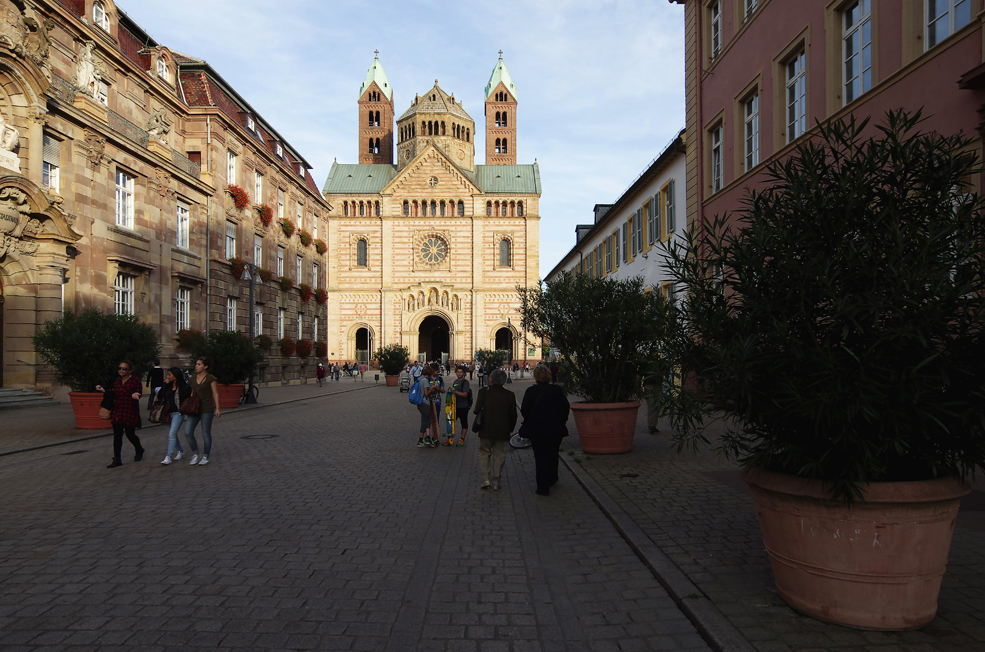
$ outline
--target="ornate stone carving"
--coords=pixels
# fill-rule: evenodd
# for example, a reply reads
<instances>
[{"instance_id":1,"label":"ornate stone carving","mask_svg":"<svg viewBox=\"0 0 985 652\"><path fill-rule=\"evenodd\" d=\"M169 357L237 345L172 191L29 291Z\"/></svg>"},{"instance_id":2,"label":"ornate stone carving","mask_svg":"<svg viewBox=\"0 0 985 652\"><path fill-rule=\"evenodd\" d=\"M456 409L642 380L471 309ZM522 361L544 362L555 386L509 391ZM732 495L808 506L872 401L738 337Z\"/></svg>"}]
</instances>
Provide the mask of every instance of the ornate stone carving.
<instances>
[{"instance_id":1,"label":"ornate stone carving","mask_svg":"<svg viewBox=\"0 0 985 652\"><path fill-rule=\"evenodd\" d=\"M76 59L76 73L72 81L73 85L79 93L95 98L97 97L99 82L102 78L102 73L97 65L93 50L96 44L91 40L87 40L82 45Z\"/></svg>"},{"instance_id":2,"label":"ornate stone carving","mask_svg":"<svg viewBox=\"0 0 985 652\"><path fill-rule=\"evenodd\" d=\"M37 251L39 244L34 242L26 242L20 239L24 236L35 237L41 232L41 221L30 217L30 207L28 203L26 194L17 188L7 187L0 190L0 259L9 254L16 258L18 254L33 255Z\"/></svg>"},{"instance_id":3,"label":"ornate stone carving","mask_svg":"<svg viewBox=\"0 0 985 652\"><path fill-rule=\"evenodd\" d=\"M145 128L148 134L151 139L161 140L168 135L171 129L171 124L168 119L168 115L166 110L162 108L153 112L150 117Z\"/></svg>"},{"instance_id":4,"label":"ornate stone carving","mask_svg":"<svg viewBox=\"0 0 985 652\"><path fill-rule=\"evenodd\" d=\"M103 162L107 164L111 161L104 155L106 143L106 138L97 133L87 129L84 133L84 142L78 143L79 147L84 151L88 160L94 165L98 165Z\"/></svg>"},{"instance_id":5,"label":"ornate stone carving","mask_svg":"<svg viewBox=\"0 0 985 652\"><path fill-rule=\"evenodd\" d=\"M18 130L6 121L1 111L0 114L0 148L4 151L11 152L16 149L19 143L19 139L20 135Z\"/></svg>"},{"instance_id":6,"label":"ornate stone carving","mask_svg":"<svg viewBox=\"0 0 985 652\"><path fill-rule=\"evenodd\" d=\"M170 187L171 176L164 168L155 168L153 182L156 186L157 193L163 198L174 195L175 193Z\"/></svg>"},{"instance_id":7,"label":"ornate stone carving","mask_svg":"<svg viewBox=\"0 0 985 652\"><path fill-rule=\"evenodd\" d=\"M27 58L43 69L45 76L50 80L50 67L48 63L48 58L51 42L49 32L54 26L54 21L49 18L45 18L29 5L22 10L12 7L10 2L5 2L6 7L0 7L0 43L13 50L16 55Z\"/></svg>"},{"instance_id":8,"label":"ornate stone carving","mask_svg":"<svg viewBox=\"0 0 985 652\"><path fill-rule=\"evenodd\" d=\"M34 105L29 108L29 116L35 123L43 126L47 125L48 119L48 113L47 108L41 105Z\"/></svg>"}]
</instances>

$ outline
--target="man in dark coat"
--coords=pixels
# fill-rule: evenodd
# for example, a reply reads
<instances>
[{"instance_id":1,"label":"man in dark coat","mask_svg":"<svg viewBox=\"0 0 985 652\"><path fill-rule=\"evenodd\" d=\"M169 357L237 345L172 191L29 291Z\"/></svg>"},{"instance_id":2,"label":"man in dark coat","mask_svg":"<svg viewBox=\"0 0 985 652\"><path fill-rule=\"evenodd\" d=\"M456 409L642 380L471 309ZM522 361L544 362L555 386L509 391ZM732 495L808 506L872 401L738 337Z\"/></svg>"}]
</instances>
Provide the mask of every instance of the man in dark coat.
<instances>
[{"instance_id":1,"label":"man in dark coat","mask_svg":"<svg viewBox=\"0 0 985 652\"><path fill-rule=\"evenodd\" d=\"M501 369L497 369L490 374L490 386L479 389L473 414L483 413L482 429L477 431L480 441L480 467L483 478L481 489L491 489L497 492L501 487L501 475L508 449L508 443L518 418L515 393L503 387L507 379L507 372Z\"/></svg>"},{"instance_id":2,"label":"man in dark coat","mask_svg":"<svg viewBox=\"0 0 985 652\"><path fill-rule=\"evenodd\" d=\"M569 414L569 403L564 392L559 386L550 384L551 372L545 365L541 364L534 369L535 385L528 388L524 395L520 411L524 419L519 435L531 440L535 459L535 470L538 495L548 496L550 489L558 480L559 450L563 438L569 434L565 425Z\"/></svg>"},{"instance_id":3,"label":"man in dark coat","mask_svg":"<svg viewBox=\"0 0 985 652\"><path fill-rule=\"evenodd\" d=\"M160 367L160 363L159 359L155 359L153 368L149 370L147 377L147 381L149 388L149 394L148 409L150 409L154 402L158 389L164 385L164 370Z\"/></svg>"}]
</instances>

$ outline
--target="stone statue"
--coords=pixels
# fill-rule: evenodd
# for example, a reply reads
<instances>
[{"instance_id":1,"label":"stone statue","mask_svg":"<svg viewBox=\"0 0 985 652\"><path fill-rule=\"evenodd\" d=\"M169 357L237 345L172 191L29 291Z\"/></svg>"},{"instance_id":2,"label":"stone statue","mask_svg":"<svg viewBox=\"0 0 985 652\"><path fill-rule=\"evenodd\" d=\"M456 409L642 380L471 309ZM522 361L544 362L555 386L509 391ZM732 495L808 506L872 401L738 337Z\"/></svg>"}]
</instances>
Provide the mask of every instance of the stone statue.
<instances>
[{"instance_id":1,"label":"stone statue","mask_svg":"<svg viewBox=\"0 0 985 652\"><path fill-rule=\"evenodd\" d=\"M167 114L166 110L162 108L152 113L145 128L150 138L160 140L167 136L170 131L171 125L166 121Z\"/></svg>"},{"instance_id":2,"label":"stone statue","mask_svg":"<svg viewBox=\"0 0 985 652\"><path fill-rule=\"evenodd\" d=\"M84 41L76 60L76 74L72 82L78 91L95 99L98 87L98 83L101 77L96 67L95 58L93 54L93 49L95 45L92 40Z\"/></svg>"},{"instance_id":3,"label":"stone statue","mask_svg":"<svg viewBox=\"0 0 985 652\"><path fill-rule=\"evenodd\" d=\"M11 152L18 146L20 134L18 130L8 123L0 112L0 148L4 151Z\"/></svg>"}]
</instances>

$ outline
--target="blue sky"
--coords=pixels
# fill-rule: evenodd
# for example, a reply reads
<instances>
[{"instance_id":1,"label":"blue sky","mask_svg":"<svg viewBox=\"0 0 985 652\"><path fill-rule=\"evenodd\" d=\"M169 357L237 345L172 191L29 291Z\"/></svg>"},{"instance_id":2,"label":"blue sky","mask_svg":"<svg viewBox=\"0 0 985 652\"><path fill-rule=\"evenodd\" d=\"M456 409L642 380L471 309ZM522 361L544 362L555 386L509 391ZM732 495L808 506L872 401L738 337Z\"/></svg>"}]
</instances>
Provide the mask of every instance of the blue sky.
<instances>
[{"instance_id":1,"label":"blue sky","mask_svg":"<svg viewBox=\"0 0 985 652\"><path fill-rule=\"evenodd\" d=\"M368 1L330 0L117 0L117 5L162 45L205 60L313 166L312 175L321 187L333 161L357 163L357 93L377 50L394 92L395 114L402 115L416 94L429 90L436 78L444 90L455 95L476 123L476 163L483 163L483 91L501 50L518 90L518 163L539 162L543 187L540 209L540 272L544 276L574 244L574 225L591 222L594 203L612 203L684 126L683 8L666 0L384 0Z\"/></svg>"}]
</instances>

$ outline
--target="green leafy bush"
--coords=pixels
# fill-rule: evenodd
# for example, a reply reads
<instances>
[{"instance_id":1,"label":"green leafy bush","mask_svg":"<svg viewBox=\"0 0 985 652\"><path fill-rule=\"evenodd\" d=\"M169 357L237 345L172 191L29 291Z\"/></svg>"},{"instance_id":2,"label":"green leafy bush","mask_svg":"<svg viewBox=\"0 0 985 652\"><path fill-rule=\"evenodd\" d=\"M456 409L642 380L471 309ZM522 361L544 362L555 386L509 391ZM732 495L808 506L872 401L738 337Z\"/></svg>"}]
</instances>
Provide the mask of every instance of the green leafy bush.
<instances>
[{"instance_id":1,"label":"green leafy bush","mask_svg":"<svg viewBox=\"0 0 985 652\"><path fill-rule=\"evenodd\" d=\"M407 347L397 344L390 344L377 350L374 359L378 361L381 368L386 375L399 375L403 370L409 359L410 353Z\"/></svg>"},{"instance_id":2,"label":"green leafy bush","mask_svg":"<svg viewBox=\"0 0 985 652\"><path fill-rule=\"evenodd\" d=\"M761 191L750 191L736 214L717 217L704 233L690 232L686 249L671 250L670 270L686 295L685 325L676 336L675 359L689 380L666 398L680 446L698 446L706 415L725 415L730 425L722 441L725 453L742 464L825 481L837 497L851 502L865 482L920 480L985 470L985 345L982 298L985 293L985 217L980 196L967 183L980 174L980 164L968 138L919 132L920 116L894 110L878 127L851 119L820 126L818 136L799 145L791 156L768 165Z\"/></svg>"},{"instance_id":3,"label":"green leafy bush","mask_svg":"<svg viewBox=\"0 0 985 652\"><path fill-rule=\"evenodd\" d=\"M234 331L208 331L203 342L192 348L193 358L204 357L210 362L209 373L213 374L220 384L245 383L251 374L256 374L257 369L264 356L261 350L256 347L245 334Z\"/></svg>"},{"instance_id":4,"label":"green leafy bush","mask_svg":"<svg viewBox=\"0 0 985 652\"><path fill-rule=\"evenodd\" d=\"M94 392L97 384L103 385L117 376L116 367L121 360L129 360L133 366L133 375L143 377L160 353L161 347L158 332L132 315L113 315L90 309L78 314L68 310L61 319L46 321L40 331L33 336L33 346L43 362L53 368L58 382L78 392Z\"/></svg>"},{"instance_id":5,"label":"green leafy bush","mask_svg":"<svg viewBox=\"0 0 985 652\"><path fill-rule=\"evenodd\" d=\"M509 356L509 351L501 349L497 350L479 349L475 351L474 356L476 363L486 369L487 371L501 367L505 364Z\"/></svg>"}]
</instances>

